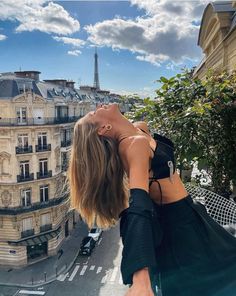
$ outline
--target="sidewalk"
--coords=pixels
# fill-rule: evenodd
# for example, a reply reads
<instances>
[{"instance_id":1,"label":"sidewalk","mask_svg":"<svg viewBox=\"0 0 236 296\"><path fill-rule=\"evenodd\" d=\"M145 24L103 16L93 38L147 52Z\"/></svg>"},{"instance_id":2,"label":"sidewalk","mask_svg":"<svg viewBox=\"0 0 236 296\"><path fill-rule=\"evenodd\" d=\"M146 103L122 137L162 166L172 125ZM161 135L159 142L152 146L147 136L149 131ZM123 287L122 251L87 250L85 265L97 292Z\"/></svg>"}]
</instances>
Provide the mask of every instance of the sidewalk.
<instances>
[{"instance_id":1,"label":"sidewalk","mask_svg":"<svg viewBox=\"0 0 236 296\"><path fill-rule=\"evenodd\" d=\"M52 257L47 258L41 261L20 269L5 268L0 268L0 285L22 287L28 288L37 287L50 282L55 281L57 277L61 274L65 274L69 271L76 259L78 255L79 247L83 237L87 235L88 229L86 225L81 221L76 224L76 225L69 237L65 239L60 248L63 251Z\"/></svg>"}]
</instances>

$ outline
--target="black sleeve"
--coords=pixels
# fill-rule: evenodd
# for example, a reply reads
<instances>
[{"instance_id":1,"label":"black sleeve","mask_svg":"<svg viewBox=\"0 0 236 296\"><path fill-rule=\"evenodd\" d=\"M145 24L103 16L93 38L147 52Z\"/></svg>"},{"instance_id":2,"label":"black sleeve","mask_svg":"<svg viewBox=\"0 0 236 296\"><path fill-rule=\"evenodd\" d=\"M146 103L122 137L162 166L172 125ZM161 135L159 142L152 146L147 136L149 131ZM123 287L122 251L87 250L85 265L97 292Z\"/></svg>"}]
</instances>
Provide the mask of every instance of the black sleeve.
<instances>
[{"instance_id":1,"label":"black sleeve","mask_svg":"<svg viewBox=\"0 0 236 296\"><path fill-rule=\"evenodd\" d=\"M130 204L129 208L125 210L121 213L120 232L123 244L123 248L121 266L121 272L124 284L132 284L133 273L145 267L149 267L149 271L157 268L157 266L155 250L160 242L161 236L161 230L160 225L154 214L154 209L153 202L146 191L141 189L131 189Z\"/></svg>"}]
</instances>

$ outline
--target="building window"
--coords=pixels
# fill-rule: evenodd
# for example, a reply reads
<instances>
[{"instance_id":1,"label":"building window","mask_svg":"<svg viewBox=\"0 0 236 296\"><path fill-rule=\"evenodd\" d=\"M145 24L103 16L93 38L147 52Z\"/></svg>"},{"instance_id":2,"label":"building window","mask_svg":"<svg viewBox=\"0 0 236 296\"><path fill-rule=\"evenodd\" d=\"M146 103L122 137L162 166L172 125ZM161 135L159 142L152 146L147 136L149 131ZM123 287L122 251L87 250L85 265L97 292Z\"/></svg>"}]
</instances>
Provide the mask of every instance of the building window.
<instances>
[{"instance_id":1,"label":"building window","mask_svg":"<svg viewBox=\"0 0 236 296\"><path fill-rule=\"evenodd\" d=\"M18 147L24 148L28 147L28 134L18 134Z\"/></svg>"},{"instance_id":2,"label":"building window","mask_svg":"<svg viewBox=\"0 0 236 296\"><path fill-rule=\"evenodd\" d=\"M27 108L25 107L20 107L16 109L17 117L17 122L20 123L24 123L22 124L26 123L27 119Z\"/></svg>"},{"instance_id":3,"label":"building window","mask_svg":"<svg viewBox=\"0 0 236 296\"><path fill-rule=\"evenodd\" d=\"M27 189L25 189L21 190L21 202L23 207L30 206L31 204L31 189L29 188Z\"/></svg>"},{"instance_id":4,"label":"building window","mask_svg":"<svg viewBox=\"0 0 236 296\"><path fill-rule=\"evenodd\" d=\"M39 161L39 165L40 175L43 176L48 174L48 159L40 159Z\"/></svg>"},{"instance_id":5,"label":"building window","mask_svg":"<svg viewBox=\"0 0 236 296\"><path fill-rule=\"evenodd\" d=\"M47 202L49 197L49 186L47 185L42 185L44 186L40 186L40 201L43 202Z\"/></svg>"},{"instance_id":6,"label":"building window","mask_svg":"<svg viewBox=\"0 0 236 296\"><path fill-rule=\"evenodd\" d=\"M31 218L26 218L22 220L22 231L25 231L33 229L33 219Z\"/></svg>"},{"instance_id":7,"label":"building window","mask_svg":"<svg viewBox=\"0 0 236 296\"><path fill-rule=\"evenodd\" d=\"M39 148L42 148L47 146L47 134L46 132L42 132L38 134L38 144Z\"/></svg>"},{"instance_id":8,"label":"building window","mask_svg":"<svg viewBox=\"0 0 236 296\"><path fill-rule=\"evenodd\" d=\"M29 161L23 161L21 162L20 163L20 176L26 178L30 177L29 176Z\"/></svg>"},{"instance_id":9,"label":"building window","mask_svg":"<svg viewBox=\"0 0 236 296\"><path fill-rule=\"evenodd\" d=\"M41 226L47 225L51 224L51 217L50 213L45 213L47 214L42 214L41 217Z\"/></svg>"}]
</instances>

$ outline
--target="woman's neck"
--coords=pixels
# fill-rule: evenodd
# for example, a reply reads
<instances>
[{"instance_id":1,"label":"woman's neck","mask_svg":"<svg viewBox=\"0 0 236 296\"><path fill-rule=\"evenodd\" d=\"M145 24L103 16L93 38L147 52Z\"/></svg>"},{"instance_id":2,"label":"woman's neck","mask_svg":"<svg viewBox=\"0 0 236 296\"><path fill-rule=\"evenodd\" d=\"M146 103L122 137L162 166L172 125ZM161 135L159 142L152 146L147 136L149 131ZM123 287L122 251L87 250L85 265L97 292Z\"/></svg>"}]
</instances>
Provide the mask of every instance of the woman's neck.
<instances>
[{"instance_id":1,"label":"woman's neck","mask_svg":"<svg viewBox=\"0 0 236 296\"><path fill-rule=\"evenodd\" d=\"M138 134L137 129L132 123L125 118L116 123L114 130L114 139L120 142L120 140L127 137L136 135Z\"/></svg>"}]
</instances>

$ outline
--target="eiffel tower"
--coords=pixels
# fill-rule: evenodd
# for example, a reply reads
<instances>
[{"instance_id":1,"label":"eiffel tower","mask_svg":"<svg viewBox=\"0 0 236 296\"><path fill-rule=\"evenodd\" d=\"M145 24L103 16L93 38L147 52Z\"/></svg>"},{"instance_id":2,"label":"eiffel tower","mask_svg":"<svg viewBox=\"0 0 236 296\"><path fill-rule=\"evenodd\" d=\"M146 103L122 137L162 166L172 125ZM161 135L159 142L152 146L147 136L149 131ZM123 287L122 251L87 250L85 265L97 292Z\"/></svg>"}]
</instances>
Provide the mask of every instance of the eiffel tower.
<instances>
[{"instance_id":1,"label":"eiffel tower","mask_svg":"<svg viewBox=\"0 0 236 296\"><path fill-rule=\"evenodd\" d=\"M95 90L100 90L99 78L98 67L98 60L97 47L95 50L94 59L95 57L94 70L94 84L93 86L97 89Z\"/></svg>"}]
</instances>

